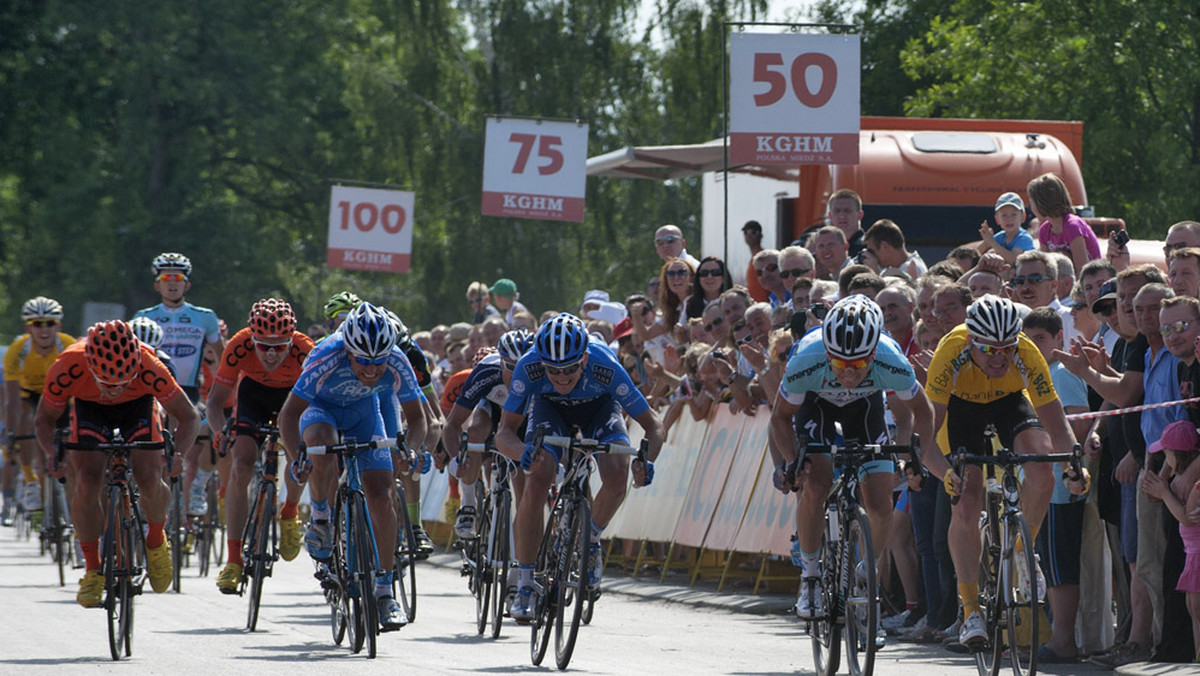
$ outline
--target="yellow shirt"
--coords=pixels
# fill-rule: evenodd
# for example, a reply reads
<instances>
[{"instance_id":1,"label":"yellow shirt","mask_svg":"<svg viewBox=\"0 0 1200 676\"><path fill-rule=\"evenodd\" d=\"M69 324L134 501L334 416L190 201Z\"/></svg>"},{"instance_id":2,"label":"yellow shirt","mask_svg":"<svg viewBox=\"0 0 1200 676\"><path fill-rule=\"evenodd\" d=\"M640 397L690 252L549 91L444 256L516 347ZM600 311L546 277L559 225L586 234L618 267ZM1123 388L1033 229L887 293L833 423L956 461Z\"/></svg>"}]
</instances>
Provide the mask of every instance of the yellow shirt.
<instances>
[{"instance_id":1,"label":"yellow shirt","mask_svg":"<svg viewBox=\"0 0 1200 676\"><path fill-rule=\"evenodd\" d=\"M973 403L988 403L1022 390L1036 409L1055 400L1057 396L1047 364L1036 345L1022 333L1018 339L1018 349L1007 372L1001 377L989 377L971 359L968 333L965 324L957 327L944 337L938 346L929 366L926 393L931 402L947 404L951 396Z\"/></svg>"},{"instance_id":2,"label":"yellow shirt","mask_svg":"<svg viewBox=\"0 0 1200 676\"><path fill-rule=\"evenodd\" d=\"M62 349L76 342L72 336L59 332L49 354L42 355L33 349L29 334L24 334L12 342L4 357L5 382L18 381L24 397L41 393L44 386L46 373L57 358Z\"/></svg>"}]
</instances>

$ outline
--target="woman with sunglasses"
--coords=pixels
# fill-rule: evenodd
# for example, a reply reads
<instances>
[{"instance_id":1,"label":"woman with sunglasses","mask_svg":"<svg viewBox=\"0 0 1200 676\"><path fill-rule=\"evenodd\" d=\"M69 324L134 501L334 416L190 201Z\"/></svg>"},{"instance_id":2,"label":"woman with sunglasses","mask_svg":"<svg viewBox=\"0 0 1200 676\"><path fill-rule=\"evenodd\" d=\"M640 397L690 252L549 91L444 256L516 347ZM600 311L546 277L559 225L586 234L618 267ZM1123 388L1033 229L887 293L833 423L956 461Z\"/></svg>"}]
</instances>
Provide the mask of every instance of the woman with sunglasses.
<instances>
[{"instance_id":1,"label":"woman with sunglasses","mask_svg":"<svg viewBox=\"0 0 1200 676\"><path fill-rule=\"evenodd\" d=\"M769 448L777 468L774 478L776 487L785 493L802 484L797 512L797 543L804 582L795 609L800 618L811 619L822 615L821 572L819 557L824 521L824 503L833 479L833 459L827 454L809 453L806 470L797 473L795 485L787 484L784 468L796 458L796 449L804 443L834 444L837 422L845 439L867 444L884 442L888 437L884 413L884 397L892 407L909 413L896 418L904 421L896 436L907 441L915 430L924 439L933 439L933 410L900 346L884 332L882 311L877 304L861 295L852 295L833 305L819 330L810 331L797 343L788 361L771 414ZM869 517L875 551L882 552L888 540L893 507L894 463L889 460L867 462L862 468L862 501Z\"/></svg>"},{"instance_id":2,"label":"woman with sunglasses","mask_svg":"<svg viewBox=\"0 0 1200 676\"><path fill-rule=\"evenodd\" d=\"M691 294L694 271L692 265L682 258L672 258L665 263L661 269L660 276L660 286L659 307L665 329L675 335L674 327L678 326L685 327L686 319L683 312L685 301Z\"/></svg>"},{"instance_id":3,"label":"woman with sunglasses","mask_svg":"<svg viewBox=\"0 0 1200 676\"><path fill-rule=\"evenodd\" d=\"M283 300L268 298L255 302L249 313L246 327L234 334L222 354L207 400L208 422L214 442L218 444L227 418L222 404L237 390L233 418L236 425L252 428L271 425L300 375L303 363L315 345L306 334L296 330L296 319L290 304ZM216 580L216 587L224 594L237 594L243 570L241 535L247 514L248 504L247 488L253 476L260 441L250 434L237 434L229 446L233 458L226 495L226 510L228 545L228 561ZM296 510L302 490L298 484L285 475L286 499L280 513L280 554L285 561L293 560L299 552L301 541L301 524Z\"/></svg>"},{"instance_id":4,"label":"woman with sunglasses","mask_svg":"<svg viewBox=\"0 0 1200 676\"><path fill-rule=\"evenodd\" d=\"M719 301L721 294L733 286L732 281L726 266L721 258L714 256L708 256L701 260L694 277L691 292L685 303L685 314L688 319L702 316L703 312L706 307Z\"/></svg>"},{"instance_id":5,"label":"woman with sunglasses","mask_svg":"<svg viewBox=\"0 0 1200 676\"><path fill-rule=\"evenodd\" d=\"M288 472L302 485L311 477L310 489L312 512L304 543L311 557L320 562L331 557L333 538L330 502L339 475L336 455L315 455L301 468L294 463L300 441L310 445L337 444L342 437L362 441L386 438L379 394L384 392L398 402L408 427L407 440L410 448L421 448L426 435L426 417L417 375L398 344L397 329L385 311L365 301L350 312L340 330L312 350L278 415L280 441L292 462ZM381 570L392 571L396 543L396 511L393 466L390 452L364 452L358 461L378 549ZM378 577L374 594L380 609L380 624L384 630L397 630L407 622L406 614L392 596L391 573Z\"/></svg>"}]
</instances>

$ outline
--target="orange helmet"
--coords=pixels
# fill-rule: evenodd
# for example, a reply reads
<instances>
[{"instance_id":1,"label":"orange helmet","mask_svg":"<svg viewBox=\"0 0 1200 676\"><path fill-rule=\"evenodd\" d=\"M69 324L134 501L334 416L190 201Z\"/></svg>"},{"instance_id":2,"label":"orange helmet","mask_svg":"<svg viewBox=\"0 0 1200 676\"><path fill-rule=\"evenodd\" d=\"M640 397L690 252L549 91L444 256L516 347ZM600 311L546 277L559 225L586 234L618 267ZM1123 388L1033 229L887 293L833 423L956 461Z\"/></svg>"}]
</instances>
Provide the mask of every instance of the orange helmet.
<instances>
[{"instance_id":1,"label":"orange helmet","mask_svg":"<svg viewBox=\"0 0 1200 676\"><path fill-rule=\"evenodd\" d=\"M105 384L125 384L133 380L140 370L141 352L140 344L132 329L126 322L118 320L97 323L88 329L85 355L87 366L96 379Z\"/></svg>"},{"instance_id":2,"label":"orange helmet","mask_svg":"<svg viewBox=\"0 0 1200 676\"><path fill-rule=\"evenodd\" d=\"M296 320L292 307L285 301L273 298L268 298L256 302L249 313L248 325L254 338L263 339L272 339L290 337L295 330Z\"/></svg>"}]
</instances>

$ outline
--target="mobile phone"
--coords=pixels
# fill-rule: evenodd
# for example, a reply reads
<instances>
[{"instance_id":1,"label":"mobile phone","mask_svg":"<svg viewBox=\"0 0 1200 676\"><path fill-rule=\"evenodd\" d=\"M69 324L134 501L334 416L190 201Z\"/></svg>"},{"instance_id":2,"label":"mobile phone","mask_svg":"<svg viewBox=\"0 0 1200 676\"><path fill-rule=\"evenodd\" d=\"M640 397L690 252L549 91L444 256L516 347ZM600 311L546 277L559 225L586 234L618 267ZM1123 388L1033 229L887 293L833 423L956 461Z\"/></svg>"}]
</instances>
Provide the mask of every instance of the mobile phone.
<instances>
[{"instance_id":1,"label":"mobile phone","mask_svg":"<svg viewBox=\"0 0 1200 676\"><path fill-rule=\"evenodd\" d=\"M1130 236L1126 230L1118 230L1109 237L1111 241L1118 246L1124 246L1130 241Z\"/></svg>"}]
</instances>

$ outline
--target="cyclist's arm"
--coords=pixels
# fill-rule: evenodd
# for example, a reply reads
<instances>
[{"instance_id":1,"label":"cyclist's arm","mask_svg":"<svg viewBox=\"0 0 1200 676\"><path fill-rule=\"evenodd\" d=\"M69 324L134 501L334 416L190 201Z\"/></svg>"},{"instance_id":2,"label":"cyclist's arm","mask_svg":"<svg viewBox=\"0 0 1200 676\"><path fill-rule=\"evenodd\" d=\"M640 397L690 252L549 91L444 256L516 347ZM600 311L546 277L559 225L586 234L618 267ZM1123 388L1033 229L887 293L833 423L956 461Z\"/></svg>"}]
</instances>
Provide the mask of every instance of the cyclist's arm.
<instances>
[{"instance_id":1,"label":"cyclist's arm","mask_svg":"<svg viewBox=\"0 0 1200 676\"><path fill-rule=\"evenodd\" d=\"M897 419L907 421L902 425L898 425L898 430L896 442L900 444L909 444L913 432L920 436L922 449L936 445L933 406L922 389L918 388L912 398L905 400L894 394L889 395L889 404L896 410L906 411L909 415L897 416ZM922 452L923 459L928 455Z\"/></svg>"},{"instance_id":2,"label":"cyclist's arm","mask_svg":"<svg viewBox=\"0 0 1200 676\"><path fill-rule=\"evenodd\" d=\"M14 380L5 381L5 408L6 414L4 419L9 433L15 435L19 433L22 413L21 408L21 393L19 380Z\"/></svg>"},{"instance_id":3,"label":"cyclist's arm","mask_svg":"<svg viewBox=\"0 0 1200 676\"><path fill-rule=\"evenodd\" d=\"M495 438L495 443L499 451L511 460L519 463L524 452L525 444L520 438L517 432L524 418L521 414L509 411L503 411Z\"/></svg>"},{"instance_id":4,"label":"cyclist's arm","mask_svg":"<svg viewBox=\"0 0 1200 676\"><path fill-rule=\"evenodd\" d=\"M34 430L38 443L46 457L48 467L53 465L53 459L56 452L55 437L57 422L66 409L49 405L44 397L40 402L36 411L34 421Z\"/></svg>"},{"instance_id":5,"label":"cyclist's arm","mask_svg":"<svg viewBox=\"0 0 1200 676\"><path fill-rule=\"evenodd\" d=\"M420 450L425 442L427 430L427 418L423 401L420 397L399 403L407 425L406 436L406 443L409 449Z\"/></svg>"},{"instance_id":6,"label":"cyclist's arm","mask_svg":"<svg viewBox=\"0 0 1200 676\"><path fill-rule=\"evenodd\" d=\"M652 462L658 458L664 439L664 432L662 424L656 412L652 408L648 408L644 411L634 418L645 431L645 437L648 441L648 454L647 459Z\"/></svg>"},{"instance_id":7,"label":"cyclist's arm","mask_svg":"<svg viewBox=\"0 0 1200 676\"><path fill-rule=\"evenodd\" d=\"M1076 442L1075 435L1067 421L1060 401L1056 396L1053 400L1035 408L1038 418L1051 437L1051 446L1055 452L1062 453L1070 452ZM1017 453L1022 453L1025 449L1018 449Z\"/></svg>"},{"instance_id":8,"label":"cyclist's arm","mask_svg":"<svg viewBox=\"0 0 1200 676\"><path fill-rule=\"evenodd\" d=\"M301 442L299 424L301 415L311 403L298 395L294 392L290 392L277 417L278 426L280 433L280 442L283 446L290 460L294 461L300 440Z\"/></svg>"},{"instance_id":9,"label":"cyclist's arm","mask_svg":"<svg viewBox=\"0 0 1200 676\"><path fill-rule=\"evenodd\" d=\"M800 409L800 405L791 403L785 396L779 396L771 410L769 434L769 447L773 462L776 466L795 460L797 439L792 420L796 412Z\"/></svg>"},{"instance_id":10,"label":"cyclist's arm","mask_svg":"<svg viewBox=\"0 0 1200 676\"><path fill-rule=\"evenodd\" d=\"M232 391L232 387L219 381L215 381L206 400L206 409L208 425L214 439L221 433L226 422L223 405Z\"/></svg>"},{"instance_id":11,"label":"cyclist's arm","mask_svg":"<svg viewBox=\"0 0 1200 676\"><path fill-rule=\"evenodd\" d=\"M455 403L446 419L443 428L442 439L449 457L454 458L459 454L461 441L462 427L471 414L471 410Z\"/></svg>"},{"instance_id":12,"label":"cyclist's arm","mask_svg":"<svg viewBox=\"0 0 1200 676\"><path fill-rule=\"evenodd\" d=\"M950 466L945 454L946 450L940 448L935 435L943 428L946 421L947 405L932 400L933 418L933 436L928 444L923 443L923 448L935 448L935 451L921 454L923 461L932 476L939 479L943 477Z\"/></svg>"},{"instance_id":13,"label":"cyclist's arm","mask_svg":"<svg viewBox=\"0 0 1200 676\"><path fill-rule=\"evenodd\" d=\"M199 424L200 418L199 414L188 398L181 392L161 405L167 414L177 421L176 433L176 447L180 449L190 449L195 444L195 440L199 430Z\"/></svg>"},{"instance_id":14,"label":"cyclist's arm","mask_svg":"<svg viewBox=\"0 0 1200 676\"><path fill-rule=\"evenodd\" d=\"M424 410L426 423L425 445L428 450L432 451L437 441L441 437L444 423L440 408L433 403L434 399L427 395L422 401L422 405Z\"/></svg>"}]
</instances>

